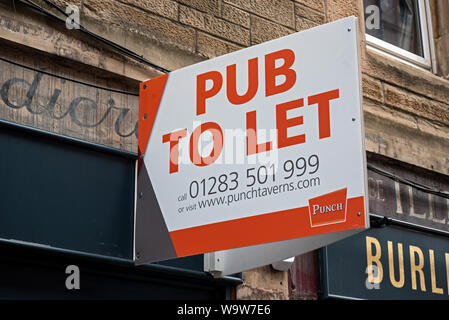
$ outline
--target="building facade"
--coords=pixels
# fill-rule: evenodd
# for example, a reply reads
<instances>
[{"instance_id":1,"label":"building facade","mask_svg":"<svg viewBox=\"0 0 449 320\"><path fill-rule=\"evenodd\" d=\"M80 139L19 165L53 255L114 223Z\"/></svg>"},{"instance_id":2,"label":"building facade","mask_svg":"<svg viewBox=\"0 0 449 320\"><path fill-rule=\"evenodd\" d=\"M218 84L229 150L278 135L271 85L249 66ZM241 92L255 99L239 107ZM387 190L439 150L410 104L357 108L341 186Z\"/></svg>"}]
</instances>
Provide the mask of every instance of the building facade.
<instances>
[{"instance_id":1,"label":"building facade","mask_svg":"<svg viewBox=\"0 0 449 320\"><path fill-rule=\"evenodd\" d=\"M16 297L77 296L56 283L66 280L67 274L51 272L79 263L81 272L89 270L82 285L97 278L100 289L115 286L122 288L124 298L131 282L142 284L135 297L174 298L194 297L198 298L275 299L316 299L330 297L377 298L366 293L389 291L392 298L422 298L449 297L448 286L443 280L445 255L449 250L443 248L449 235L449 155L449 2L444 0L44 0L0 0L0 96L0 118L2 122L3 150L8 150L9 157L3 157L2 184L4 218L2 244L6 259L15 262L17 280L31 265L59 289L49 289L46 296L41 291L43 284L31 281L26 294L15 287ZM359 25L364 120L370 206L374 234L359 235L347 240L345 247L332 246L297 256L288 270L282 271L266 266L221 279L213 279L202 271L202 256L135 269L129 260L132 256L132 215L123 217L115 208L132 211L132 203L113 202L108 218L98 214L106 208L85 208L79 203L114 198L133 189L134 182L123 178L133 171L137 153L138 90L140 82L172 70L349 16L357 16ZM346 280L361 290L355 292L333 282L341 268L333 259L354 243L359 259L347 262L360 265L359 274ZM66 185L78 179L76 188L50 188L51 197L45 198L36 172L40 172L42 180L54 171L68 173L68 179L59 178L58 183ZM94 185L89 192L95 199L77 199L66 195L89 186L89 177L95 174L104 178L103 185ZM118 297L93 288L85 297ZM384 261L405 263L402 274ZM407 243L394 237L402 232L407 233ZM433 236L441 245L438 249L430 246ZM377 268L375 274L365 268L371 263ZM103 159L104 164L89 160L91 156ZM405 260L398 257L402 241ZM62 208L68 212L66 217L57 214ZM29 190L25 195L17 196L23 188ZM23 170L18 185L16 172ZM12 279L5 288L15 288ZM30 257L25 261L19 260L18 255ZM384 239L381 230L389 230Z\"/></svg>"}]
</instances>

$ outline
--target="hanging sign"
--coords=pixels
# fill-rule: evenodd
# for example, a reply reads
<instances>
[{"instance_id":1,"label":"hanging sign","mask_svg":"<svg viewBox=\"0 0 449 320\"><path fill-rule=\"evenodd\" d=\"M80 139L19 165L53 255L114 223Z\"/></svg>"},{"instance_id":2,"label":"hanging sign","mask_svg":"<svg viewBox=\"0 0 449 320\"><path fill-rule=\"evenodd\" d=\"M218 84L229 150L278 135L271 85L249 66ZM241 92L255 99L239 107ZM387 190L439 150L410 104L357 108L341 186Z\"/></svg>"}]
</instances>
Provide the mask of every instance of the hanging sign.
<instances>
[{"instance_id":1,"label":"hanging sign","mask_svg":"<svg viewBox=\"0 0 449 320\"><path fill-rule=\"evenodd\" d=\"M135 251L137 264L171 258L321 235L367 227L365 155L356 18L350 17L193 65L141 83L138 143L141 158L138 171Z\"/></svg>"}]
</instances>

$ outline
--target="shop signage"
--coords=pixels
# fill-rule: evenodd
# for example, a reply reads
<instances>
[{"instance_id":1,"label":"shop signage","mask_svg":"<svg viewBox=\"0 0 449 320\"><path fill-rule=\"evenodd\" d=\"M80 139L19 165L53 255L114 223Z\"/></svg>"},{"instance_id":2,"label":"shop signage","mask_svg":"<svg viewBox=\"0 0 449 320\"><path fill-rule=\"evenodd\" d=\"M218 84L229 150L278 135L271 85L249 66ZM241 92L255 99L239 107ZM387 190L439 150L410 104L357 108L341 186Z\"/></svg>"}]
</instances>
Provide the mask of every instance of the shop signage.
<instances>
[{"instance_id":1,"label":"shop signage","mask_svg":"<svg viewBox=\"0 0 449 320\"><path fill-rule=\"evenodd\" d=\"M416 188L409 184L405 184L387 177L372 170L368 170L368 178L369 204L370 212L402 221L425 227L439 230L449 232L449 199L436 194L425 192ZM374 167L393 174L404 179L426 186L434 190L440 190L447 193L449 189L449 181L446 176L432 172L416 168L412 170L393 163L388 163L384 161L377 161L373 159L369 161Z\"/></svg>"},{"instance_id":2,"label":"shop signage","mask_svg":"<svg viewBox=\"0 0 449 320\"><path fill-rule=\"evenodd\" d=\"M138 97L124 92L107 90L64 79L54 76L47 72L48 68L39 69L36 65L43 64L52 65L53 63L45 58L37 58L24 55L26 60L23 64L34 68L34 70L0 59L0 119L91 142L131 152L137 152L137 123ZM58 71L74 72L61 67Z\"/></svg>"},{"instance_id":3,"label":"shop signage","mask_svg":"<svg viewBox=\"0 0 449 320\"><path fill-rule=\"evenodd\" d=\"M323 255L324 278L323 282L325 296L358 299L449 299L449 238L442 236L415 231L401 227L393 226L387 226L383 228L374 228L325 247L322 251Z\"/></svg>"},{"instance_id":4,"label":"shop signage","mask_svg":"<svg viewBox=\"0 0 449 320\"><path fill-rule=\"evenodd\" d=\"M356 18L350 17L193 65L141 83L138 146L141 157L138 174L135 247L137 264L175 257L307 238L351 230L361 231L367 226L366 173L363 122L361 107L360 75ZM318 238L314 238L315 245L322 246ZM264 258L277 259L269 254Z\"/></svg>"}]
</instances>

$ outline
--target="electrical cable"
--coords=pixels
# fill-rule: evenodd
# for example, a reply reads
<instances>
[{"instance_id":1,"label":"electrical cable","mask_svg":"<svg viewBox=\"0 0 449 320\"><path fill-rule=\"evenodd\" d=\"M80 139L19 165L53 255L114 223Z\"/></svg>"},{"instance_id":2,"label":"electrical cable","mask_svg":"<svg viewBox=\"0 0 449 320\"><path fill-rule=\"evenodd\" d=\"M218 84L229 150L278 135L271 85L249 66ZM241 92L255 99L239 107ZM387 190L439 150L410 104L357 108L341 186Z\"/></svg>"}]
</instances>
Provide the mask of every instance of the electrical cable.
<instances>
[{"instance_id":1,"label":"electrical cable","mask_svg":"<svg viewBox=\"0 0 449 320\"><path fill-rule=\"evenodd\" d=\"M367 168L372 171L376 173L391 179L398 182L411 186L419 190L424 192L433 194L444 198L449 199L449 193L447 193L440 191L435 190L429 187L412 181L407 179L401 178L393 174L383 170L376 167L371 164L367 164Z\"/></svg>"},{"instance_id":2,"label":"electrical cable","mask_svg":"<svg viewBox=\"0 0 449 320\"><path fill-rule=\"evenodd\" d=\"M155 69L163 73L167 73L171 71L148 60L142 56L126 48L97 34L90 31L84 27L80 24L78 24L79 28L78 30L113 48L129 57L130 57L140 62L150 66ZM61 22L65 24L65 20L29 0L13 0L18 1L23 4L34 10L38 11ZM63 14L67 17L69 16L60 8L58 6L47 0L44 0L44 2L50 5Z\"/></svg>"},{"instance_id":3,"label":"electrical cable","mask_svg":"<svg viewBox=\"0 0 449 320\"><path fill-rule=\"evenodd\" d=\"M171 71L158 65L146 59L142 56L132 51L127 48L122 46L99 35L90 31L84 27L80 24L78 24L79 30L100 41L133 58L156 69L162 72L167 73ZM44 13L51 16L56 18L65 24L65 20L38 6L29 0L25 0L40 8L39 10ZM42 0L51 6L61 13L68 18L68 15L60 8L55 4L47 0Z\"/></svg>"},{"instance_id":4,"label":"electrical cable","mask_svg":"<svg viewBox=\"0 0 449 320\"><path fill-rule=\"evenodd\" d=\"M120 90L106 87L104 87L89 83L77 80L72 79L59 75L51 73L47 71L38 69L28 66L22 64L2 57L0 57L0 60L10 64L24 68L30 70L61 79L67 81L73 82L79 84L99 89L118 93L123 94L135 96L139 96L139 94L137 93Z\"/></svg>"}]
</instances>

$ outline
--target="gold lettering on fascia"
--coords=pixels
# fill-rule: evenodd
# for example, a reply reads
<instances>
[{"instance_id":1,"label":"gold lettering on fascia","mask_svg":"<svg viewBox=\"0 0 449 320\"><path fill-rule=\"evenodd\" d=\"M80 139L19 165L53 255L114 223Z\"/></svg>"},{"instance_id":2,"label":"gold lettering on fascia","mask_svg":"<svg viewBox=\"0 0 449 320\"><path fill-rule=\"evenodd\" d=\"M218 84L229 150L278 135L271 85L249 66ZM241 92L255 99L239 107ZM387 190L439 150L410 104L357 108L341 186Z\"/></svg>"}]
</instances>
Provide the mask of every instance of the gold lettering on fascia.
<instances>
[{"instance_id":1,"label":"gold lettering on fascia","mask_svg":"<svg viewBox=\"0 0 449 320\"><path fill-rule=\"evenodd\" d=\"M437 285L435 268L435 264L434 251L431 249L429 249L430 268L431 272L431 285L432 291L433 293L442 294L444 293L442 288L438 288Z\"/></svg>"},{"instance_id":2,"label":"gold lettering on fascia","mask_svg":"<svg viewBox=\"0 0 449 320\"><path fill-rule=\"evenodd\" d=\"M446 269L446 273L447 287L448 293L449 291L449 267L448 269L449 263L449 254L447 253L445 253L445 257Z\"/></svg>"},{"instance_id":3,"label":"gold lettering on fascia","mask_svg":"<svg viewBox=\"0 0 449 320\"><path fill-rule=\"evenodd\" d=\"M401 288L403 287L405 282L404 269L403 247L403 243L397 243L398 257L398 259L399 281L398 279L397 281L394 273L395 268L393 256L393 243L390 241L387 242L388 248L389 271L390 280L391 284L395 287L397 288Z\"/></svg>"},{"instance_id":4,"label":"gold lettering on fascia","mask_svg":"<svg viewBox=\"0 0 449 320\"><path fill-rule=\"evenodd\" d=\"M381 254L381 247L379 242L376 238L372 237L366 236L366 247L367 263L367 267L370 266L375 265L378 271L376 276L374 275L373 268L368 268L368 281L373 284L380 284L383 279L383 269L382 264L380 260ZM375 248L375 254L373 254L373 244Z\"/></svg>"},{"instance_id":5,"label":"gold lettering on fascia","mask_svg":"<svg viewBox=\"0 0 449 320\"><path fill-rule=\"evenodd\" d=\"M417 278L419 275L420 281L420 285L421 291L425 292L426 290L424 274L423 270L422 270L424 266L424 258L422 250L419 247L410 245L409 247L410 253L410 264L411 276L412 288L413 290L417 290ZM416 256L417 253L418 255L418 261L415 260Z\"/></svg>"},{"instance_id":6,"label":"gold lettering on fascia","mask_svg":"<svg viewBox=\"0 0 449 320\"><path fill-rule=\"evenodd\" d=\"M405 264L407 263L404 259L404 245L400 242L396 242L396 249L393 241L387 241L387 261L382 261L382 248L378 239L371 236L366 236L365 239L368 276L367 281L373 284L381 284L384 280L390 282L393 287L400 289L407 285L411 287L412 290L424 292L428 292L428 285L425 278L426 272L430 272L430 287L432 293L441 295L445 294L443 287L438 287L438 277L444 276L436 273L435 256L434 250L429 249L426 256L420 247L413 245L408 246L409 255L410 275L405 274ZM449 295L449 253L444 253L446 274L446 295ZM383 276L386 269L388 269L388 280ZM377 275L372 272L373 269L377 270ZM406 284L407 279L410 283Z\"/></svg>"}]
</instances>

